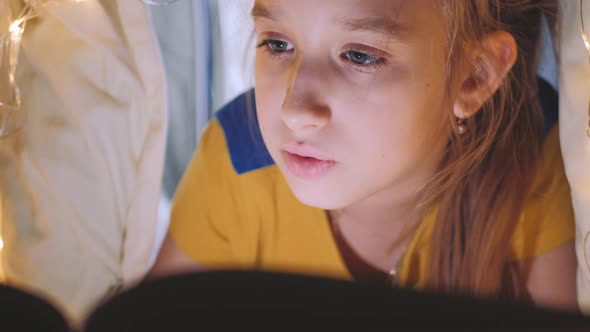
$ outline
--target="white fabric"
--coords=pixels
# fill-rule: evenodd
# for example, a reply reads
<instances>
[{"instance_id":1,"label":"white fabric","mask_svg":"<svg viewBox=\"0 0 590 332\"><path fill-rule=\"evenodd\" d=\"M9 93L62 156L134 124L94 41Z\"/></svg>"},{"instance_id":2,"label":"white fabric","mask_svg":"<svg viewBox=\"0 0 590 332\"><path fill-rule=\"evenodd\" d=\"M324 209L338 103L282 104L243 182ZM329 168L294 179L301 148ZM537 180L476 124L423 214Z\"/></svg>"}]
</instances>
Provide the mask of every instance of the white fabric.
<instances>
[{"instance_id":1,"label":"white fabric","mask_svg":"<svg viewBox=\"0 0 590 332\"><path fill-rule=\"evenodd\" d=\"M250 14L255 0L216 0L218 16L218 21L214 30L214 41L215 45L214 56L214 68L212 109L216 111L225 104L252 87L254 83L255 32L253 21Z\"/></svg>"},{"instance_id":2,"label":"white fabric","mask_svg":"<svg viewBox=\"0 0 590 332\"><path fill-rule=\"evenodd\" d=\"M207 45L203 36L206 24L203 20L193 21L193 7L203 8L203 1L179 1L167 6L155 6L150 8L151 14L163 57L168 81L168 121L169 128L166 151L166 159L163 182L165 198L171 199L178 183L197 146L198 137L196 129L199 125L197 117L200 113L208 114L209 109L206 70L206 65L203 54L206 54ZM194 30L201 30L201 34L194 36Z\"/></svg>"},{"instance_id":3,"label":"white fabric","mask_svg":"<svg viewBox=\"0 0 590 332\"><path fill-rule=\"evenodd\" d=\"M153 6L149 8L164 62L168 84L168 131L162 193L159 205L159 217L156 238L150 261L150 267L155 261L168 229L169 223L171 199L180 180L197 146L199 128L204 127L209 120L210 109L209 104L210 86L208 78L208 64L206 60L209 50L208 46L209 26L207 2L203 1L179 1L167 6Z\"/></svg>"},{"instance_id":4,"label":"white fabric","mask_svg":"<svg viewBox=\"0 0 590 332\"><path fill-rule=\"evenodd\" d=\"M560 1L559 45L560 51L560 137L566 172L571 188L577 228L576 241L576 251L578 258L578 295L580 306L584 312L590 313L590 267L585 257L590 257L590 240L584 242L586 236L590 231L590 139L585 132L588 125L588 105L590 98L590 69L589 54L585 48L581 35L581 26L579 1L575 0ZM590 33L590 2L586 0L584 4L584 16L587 32Z\"/></svg>"},{"instance_id":5,"label":"white fabric","mask_svg":"<svg viewBox=\"0 0 590 332\"><path fill-rule=\"evenodd\" d=\"M155 239L166 133L166 93L163 69L145 6L140 1L120 0L88 0L81 2L65 1L42 10L40 18L28 25L23 42L19 81L23 94L23 106L28 115L26 126L17 136L0 141L0 172L2 208L2 227L4 243L3 264L8 282L45 294L75 321L79 321L93 305L109 292L123 285L135 282L146 273ZM17 5L21 0L8 0Z\"/></svg>"}]
</instances>

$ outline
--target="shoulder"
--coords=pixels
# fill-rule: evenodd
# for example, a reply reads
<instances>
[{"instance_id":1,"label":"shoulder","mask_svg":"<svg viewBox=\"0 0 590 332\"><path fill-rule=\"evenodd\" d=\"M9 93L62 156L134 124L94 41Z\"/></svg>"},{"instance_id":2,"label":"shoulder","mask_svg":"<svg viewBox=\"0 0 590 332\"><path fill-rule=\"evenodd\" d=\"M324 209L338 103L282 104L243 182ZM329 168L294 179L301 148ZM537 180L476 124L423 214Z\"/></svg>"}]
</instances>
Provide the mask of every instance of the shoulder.
<instances>
[{"instance_id":1,"label":"shoulder","mask_svg":"<svg viewBox=\"0 0 590 332\"><path fill-rule=\"evenodd\" d=\"M195 204L204 205L211 203L205 207L209 210L212 205L235 200L245 204L244 198L255 201L259 198L252 196L253 190L262 193L268 190L276 180L278 171L265 146L258 128L254 109L250 110L254 115L249 115L248 103L253 103L251 90L233 100L222 108L211 121L201 136L198 148L184 175L175 195L175 203L185 201L188 210L194 211Z\"/></svg>"},{"instance_id":2,"label":"shoulder","mask_svg":"<svg viewBox=\"0 0 590 332\"><path fill-rule=\"evenodd\" d=\"M570 188L565 173L560 147L558 126L555 126L549 133L544 143L538 171L529 199L514 234L513 241L513 258L519 260L541 255L558 247L573 239L575 234L575 227Z\"/></svg>"},{"instance_id":3,"label":"shoulder","mask_svg":"<svg viewBox=\"0 0 590 332\"><path fill-rule=\"evenodd\" d=\"M261 133L258 124L255 105L254 90L251 90L237 97L226 105L216 114L216 118L223 134L226 146L233 168L238 175L240 175L270 166L275 165L263 141Z\"/></svg>"},{"instance_id":4,"label":"shoulder","mask_svg":"<svg viewBox=\"0 0 590 332\"><path fill-rule=\"evenodd\" d=\"M270 221L277 198L273 194L273 190L279 178L278 171L266 149L256 125L252 127L246 106L249 97L242 95L223 107L209 124L202 135L198 148L176 192L171 215L170 234L179 248L196 262L208 267L223 266L233 267L237 264L251 266L256 259L259 237L258 230Z\"/></svg>"}]
</instances>

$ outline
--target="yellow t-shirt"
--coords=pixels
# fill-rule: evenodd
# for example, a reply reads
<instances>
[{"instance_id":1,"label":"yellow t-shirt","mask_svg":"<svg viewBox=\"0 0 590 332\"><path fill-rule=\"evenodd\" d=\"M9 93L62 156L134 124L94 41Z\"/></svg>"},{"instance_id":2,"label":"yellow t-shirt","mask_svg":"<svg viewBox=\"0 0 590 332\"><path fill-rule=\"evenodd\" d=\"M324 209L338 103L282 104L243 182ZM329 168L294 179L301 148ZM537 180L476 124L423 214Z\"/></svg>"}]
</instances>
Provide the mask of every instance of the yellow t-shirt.
<instances>
[{"instance_id":1,"label":"yellow t-shirt","mask_svg":"<svg viewBox=\"0 0 590 332\"><path fill-rule=\"evenodd\" d=\"M346 279L352 278L340 254L325 211L304 205L295 198L278 168L272 163L264 147L252 140L247 117L232 109L223 111L209 126L201 138L200 146L179 187L175 198L171 217L170 234L181 250L197 263L212 269L230 268L279 271ZM540 255L560 246L574 238L574 219L568 184L565 175L559 146L558 133L555 127L546 139L543 155L543 169L536 185L540 190L528 204L509 245L512 260L521 260ZM428 262L428 246L436 213L430 213L421 223L406 252L399 274L401 284L420 287L424 279Z\"/></svg>"}]
</instances>

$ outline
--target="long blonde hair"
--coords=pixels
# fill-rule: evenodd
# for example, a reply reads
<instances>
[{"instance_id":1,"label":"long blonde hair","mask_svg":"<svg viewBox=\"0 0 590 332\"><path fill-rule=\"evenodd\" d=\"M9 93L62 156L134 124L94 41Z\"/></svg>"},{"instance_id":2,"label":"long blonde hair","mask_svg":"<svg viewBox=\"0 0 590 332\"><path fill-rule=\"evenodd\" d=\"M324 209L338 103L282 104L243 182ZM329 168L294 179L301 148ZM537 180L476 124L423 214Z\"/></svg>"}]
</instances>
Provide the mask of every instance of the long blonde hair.
<instances>
[{"instance_id":1,"label":"long blonde hair","mask_svg":"<svg viewBox=\"0 0 590 332\"><path fill-rule=\"evenodd\" d=\"M439 4L447 25L449 46L447 86L452 86L454 69L468 61L467 50L490 32L505 31L512 34L518 47L518 54L515 64L496 92L467 123L468 129L464 135L452 135L439 171L425 191L426 206L438 204L439 210L431 244L431 263L426 287L439 291L489 297L522 296L518 276L508 263L508 244L524 208L534 177L540 153L542 125L542 114L538 100L536 66L542 13L555 15L556 1L492 0L440 0Z\"/></svg>"}]
</instances>

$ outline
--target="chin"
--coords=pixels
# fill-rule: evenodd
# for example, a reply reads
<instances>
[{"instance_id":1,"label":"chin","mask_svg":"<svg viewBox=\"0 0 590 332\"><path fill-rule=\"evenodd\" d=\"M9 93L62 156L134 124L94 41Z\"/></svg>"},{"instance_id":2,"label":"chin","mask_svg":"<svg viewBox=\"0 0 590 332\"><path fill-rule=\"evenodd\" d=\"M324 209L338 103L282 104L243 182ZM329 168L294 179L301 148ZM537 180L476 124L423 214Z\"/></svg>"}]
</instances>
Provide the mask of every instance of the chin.
<instances>
[{"instance_id":1,"label":"chin","mask_svg":"<svg viewBox=\"0 0 590 332\"><path fill-rule=\"evenodd\" d=\"M306 205L317 208L327 210L334 210L343 208L351 204L350 197L344 197L342 194L347 192L341 188L330 188L330 186L318 184L302 183L294 183L288 181L291 191L300 202Z\"/></svg>"}]
</instances>

